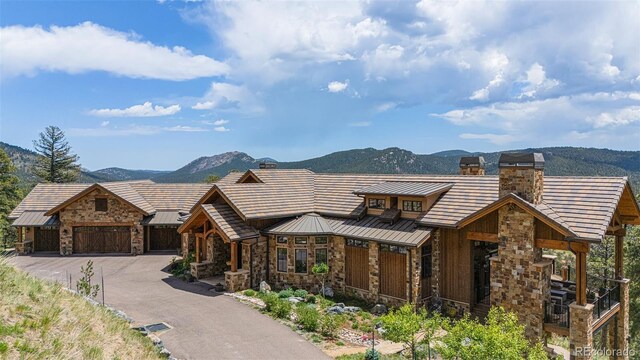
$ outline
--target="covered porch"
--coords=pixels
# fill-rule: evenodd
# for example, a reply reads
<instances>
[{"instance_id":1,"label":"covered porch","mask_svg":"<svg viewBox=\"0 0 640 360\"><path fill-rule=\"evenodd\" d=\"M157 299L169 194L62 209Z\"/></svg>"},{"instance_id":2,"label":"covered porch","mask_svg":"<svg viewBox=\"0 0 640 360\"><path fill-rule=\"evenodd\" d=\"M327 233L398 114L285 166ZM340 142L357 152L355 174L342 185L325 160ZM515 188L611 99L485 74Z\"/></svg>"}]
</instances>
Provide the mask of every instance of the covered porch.
<instances>
[{"instance_id":1,"label":"covered porch","mask_svg":"<svg viewBox=\"0 0 640 360\"><path fill-rule=\"evenodd\" d=\"M251 255L250 251L251 247L247 245L248 253L244 255L243 242L250 244L258 240L259 234L252 228L244 223L241 219L228 204L202 204L178 230L183 236L182 251L184 256L193 257L191 264L191 272L194 277L203 280L221 279L224 275L225 290L233 292L251 287L251 276L250 262L245 259Z\"/></svg>"}]
</instances>

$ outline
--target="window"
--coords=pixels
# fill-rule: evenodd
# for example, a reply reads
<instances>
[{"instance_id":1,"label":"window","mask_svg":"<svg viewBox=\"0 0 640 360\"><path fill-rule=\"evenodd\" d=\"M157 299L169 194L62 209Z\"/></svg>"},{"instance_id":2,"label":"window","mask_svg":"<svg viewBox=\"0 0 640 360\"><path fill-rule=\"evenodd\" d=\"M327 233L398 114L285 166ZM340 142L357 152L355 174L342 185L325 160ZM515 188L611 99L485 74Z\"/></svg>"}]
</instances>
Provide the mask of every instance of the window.
<instances>
[{"instance_id":1,"label":"window","mask_svg":"<svg viewBox=\"0 0 640 360\"><path fill-rule=\"evenodd\" d=\"M403 211L407 211L418 212L422 211L422 202L420 201L409 201L405 200L404 202L403 200Z\"/></svg>"},{"instance_id":2,"label":"window","mask_svg":"<svg viewBox=\"0 0 640 360\"><path fill-rule=\"evenodd\" d=\"M287 272L287 249L285 248L277 248L277 271L280 272Z\"/></svg>"},{"instance_id":3,"label":"window","mask_svg":"<svg viewBox=\"0 0 640 360\"><path fill-rule=\"evenodd\" d=\"M431 277L432 273L432 247L430 244L422 247L421 266L421 278L423 279Z\"/></svg>"},{"instance_id":4,"label":"window","mask_svg":"<svg viewBox=\"0 0 640 360\"><path fill-rule=\"evenodd\" d=\"M295 252L295 272L298 273L307 273L307 250L305 249L296 249Z\"/></svg>"},{"instance_id":5,"label":"window","mask_svg":"<svg viewBox=\"0 0 640 360\"><path fill-rule=\"evenodd\" d=\"M368 206L369 208L373 208L384 209L386 204L385 199L383 199L369 198Z\"/></svg>"},{"instance_id":6,"label":"window","mask_svg":"<svg viewBox=\"0 0 640 360\"><path fill-rule=\"evenodd\" d=\"M326 248L315 249L315 263L318 264L322 263L327 264L328 264L328 253Z\"/></svg>"},{"instance_id":7,"label":"window","mask_svg":"<svg viewBox=\"0 0 640 360\"><path fill-rule=\"evenodd\" d=\"M346 245L349 246L357 247L368 248L368 241L352 239L347 239L346 241Z\"/></svg>"},{"instance_id":8,"label":"window","mask_svg":"<svg viewBox=\"0 0 640 360\"><path fill-rule=\"evenodd\" d=\"M295 237L294 240L295 244L298 245L303 245L307 244L308 240L308 238L306 237Z\"/></svg>"},{"instance_id":9,"label":"window","mask_svg":"<svg viewBox=\"0 0 640 360\"><path fill-rule=\"evenodd\" d=\"M95 211L99 211L104 212L108 210L108 203L107 198L96 198L95 201Z\"/></svg>"},{"instance_id":10,"label":"window","mask_svg":"<svg viewBox=\"0 0 640 360\"><path fill-rule=\"evenodd\" d=\"M405 254L407 251L406 247L401 246L384 244L380 244L380 250L383 251L400 253Z\"/></svg>"},{"instance_id":11,"label":"window","mask_svg":"<svg viewBox=\"0 0 640 360\"><path fill-rule=\"evenodd\" d=\"M328 237L324 236L326 237L315 237L315 244L318 245L324 245L328 244Z\"/></svg>"},{"instance_id":12,"label":"window","mask_svg":"<svg viewBox=\"0 0 640 360\"><path fill-rule=\"evenodd\" d=\"M278 236L277 239L277 243L280 244L287 244L288 242L288 237L284 236Z\"/></svg>"}]
</instances>

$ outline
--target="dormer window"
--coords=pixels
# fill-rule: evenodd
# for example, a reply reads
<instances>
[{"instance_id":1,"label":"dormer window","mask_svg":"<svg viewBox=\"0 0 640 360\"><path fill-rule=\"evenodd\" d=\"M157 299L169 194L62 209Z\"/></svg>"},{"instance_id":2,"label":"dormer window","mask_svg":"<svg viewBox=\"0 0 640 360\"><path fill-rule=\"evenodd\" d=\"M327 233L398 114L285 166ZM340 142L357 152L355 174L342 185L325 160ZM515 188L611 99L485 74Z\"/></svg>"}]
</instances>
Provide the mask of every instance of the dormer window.
<instances>
[{"instance_id":1,"label":"dormer window","mask_svg":"<svg viewBox=\"0 0 640 360\"><path fill-rule=\"evenodd\" d=\"M98 212L104 212L108 211L108 203L107 198L96 198L95 201L95 211Z\"/></svg>"},{"instance_id":2,"label":"dormer window","mask_svg":"<svg viewBox=\"0 0 640 360\"><path fill-rule=\"evenodd\" d=\"M374 209L384 209L386 206L386 201L385 199L369 198L368 203L368 207Z\"/></svg>"},{"instance_id":3,"label":"dormer window","mask_svg":"<svg viewBox=\"0 0 640 360\"><path fill-rule=\"evenodd\" d=\"M421 212L422 210L422 201L410 201L407 200L403 201L403 211L417 212Z\"/></svg>"}]
</instances>

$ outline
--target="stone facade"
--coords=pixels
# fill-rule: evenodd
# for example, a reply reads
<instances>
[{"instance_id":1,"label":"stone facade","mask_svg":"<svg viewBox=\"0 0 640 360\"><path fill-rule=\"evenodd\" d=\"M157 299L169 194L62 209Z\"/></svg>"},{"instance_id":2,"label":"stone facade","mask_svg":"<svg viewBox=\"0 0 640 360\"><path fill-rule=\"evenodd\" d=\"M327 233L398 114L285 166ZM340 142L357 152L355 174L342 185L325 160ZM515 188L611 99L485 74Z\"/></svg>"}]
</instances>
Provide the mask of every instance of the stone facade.
<instances>
[{"instance_id":1,"label":"stone facade","mask_svg":"<svg viewBox=\"0 0 640 360\"><path fill-rule=\"evenodd\" d=\"M569 307L570 315L570 333L569 337L570 345L570 360L582 360L593 359L589 352L592 348L593 344L593 304L588 304L584 306L577 305L574 301Z\"/></svg>"},{"instance_id":2,"label":"stone facade","mask_svg":"<svg viewBox=\"0 0 640 360\"><path fill-rule=\"evenodd\" d=\"M277 236L269 236L269 271L270 281L272 285L279 289L290 287L302 288L314 292L319 292L321 287L321 281L319 277L314 275L311 270L315 263L316 249L327 249L328 264L330 269L334 268L334 262L335 258L331 252L334 241L333 237L328 236L328 244L315 244L315 236L307 236L307 244L295 244L294 236L288 236L288 240L287 244L277 243ZM295 255L296 249L307 251L307 268L305 273L296 273L295 268ZM287 248L287 272L281 272L277 271L277 248ZM331 269L326 284L332 286L332 273Z\"/></svg>"},{"instance_id":3,"label":"stone facade","mask_svg":"<svg viewBox=\"0 0 640 360\"><path fill-rule=\"evenodd\" d=\"M346 287L345 270L345 249L346 243L344 237L332 237L330 242L329 255L330 268L329 279L334 290L340 292L344 292Z\"/></svg>"},{"instance_id":4,"label":"stone facade","mask_svg":"<svg viewBox=\"0 0 640 360\"><path fill-rule=\"evenodd\" d=\"M459 302L454 300L442 298L442 313L447 316L454 318L459 318L466 314L470 313L471 308L469 303Z\"/></svg>"},{"instance_id":5,"label":"stone facade","mask_svg":"<svg viewBox=\"0 0 640 360\"><path fill-rule=\"evenodd\" d=\"M195 252L195 234L191 233L183 233L182 236L181 248L181 252L182 256L185 256L191 252Z\"/></svg>"},{"instance_id":6,"label":"stone facade","mask_svg":"<svg viewBox=\"0 0 640 360\"><path fill-rule=\"evenodd\" d=\"M212 264L212 276L221 275L230 270L231 266L227 264L231 258L231 253L230 244L225 242L220 236L216 235L210 235L208 241L211 247L211 252L207 254L207 258Z\"/></svg>"},{"instance_id":7,"label":"stone facade","mask_svg":"<svg viewBox=\"0 0 640 360\"><path fill-rule=\"evenodd\" d=\"M369 270L369 290L366 299L370 301L375 301L379 298L385 296L380 294L379 290L380 286L380 268L379 264L380 260L380 247L378 243L370 241L369 244L369 262L368 266Z\"/></svg>"},{"instance_id":8,"label":"stone facade","mask_svg":"<svg viewBox=\"0 0 640 360\"><path fill-rule=\"evenodd\" d=\"M485 170L483 167L477 166L468 166L462 167L461 165L459 173L461 175L476 175L480 176L481 175L485 175Z\"/></svg>"},{"instance_id":9,"label":"stone facade","mask_svg":"<svg viewBox=\"0 0 640 360\"><path fill-rule=\"evenodd\" d=\"M408 261L408 269L409 275L407 278L409 282L407 289L409 293L407 298L409 299L411 303L416 304L420 301L421 297L421 272L422 270L421 253L417 248L410 248L408 252L410 256L410 261Z\"/></svg>"},{"instance_id":10,"label":"stone facade","mask_svg":"<svg viewBox=\"0 0 640 360\"><path fill-rule=\"evenodd\" d=\"M235 272L229 271L224 272L225 278L225 286L227 291L231 292L235 292L244 290L249 289L250 285L249 284L250 278L248 270L241 269Z\"/></svg>"},{"instance_id":11,"label":"stone facade","mask_svg":"<svg viewBox=\"0 0 640 360\"><path fill-rule=\"evenodd\" d=\"M526 168L516 167L501 167L499 171L499 197L502 197L511 193L514 193L530 203L537 204L542 202L544 182L544 173L543 169Z\"/></svg>"},{"instance_id":12,"label":"stone facade","mask_svg":"<svg viewBox=\"0 0 640 360\"><path fill-rule=\"evenodd\" d=\"M550 299L550 282L552 261L542 259L542 250L535 247L534 239L535 235L535 218L514 204L508 204L499 209L499 230L498 234L499 240L498 256L491 259L491 289L490 298L492 306L501 306L517 314L521 321L526 325L525 329L527 337L533 340L543 339L544 333L543 329L544 319L544 303Z\"/></svg>"},{"instance_id":13,"label":"stone facade","mask_svg":"<svg viewBox=\"0 0 640 360\"><path fill-rule=\"evenodd\" d=\"M243 255L242 253L243 269L248 269L250 272L250 287L257 289L261 281L267 281L267 237L261 236L259 240L245 240L242 247Z\"/></svg>"},{"instance_id":14,"label":"stone facade","mask_svg":"<svg viewBox=\"0 0 640 360\"><path fill-rule=\"evenodd\" d=\"M63 255L69 255L73 253L73 226L103 226L106 224L111 224L108 226L122 226L127 225L131 226L131 254L142 254L144 249L143 234L143 226L139 224L143 218L143 214L138 210L123 202L118 198L100 189L97 189L70 204L59 212L59 218L61 223L60 230L60 253ZM95 197L106 198L108 202L108 206L107 211L95 211Z\"/></svg>"},{"instance_id":15,"label":"stone facade","mask_svg":"<svg viewBox=\"0 0 640 360\"><path fill-rule=\"evenodd\" d=\"M440 276L440 244L441 238L440 229L436 229L436 230L432 232L431 245L432 243L432 272L431 277L432 299L440 299L440 282L439 284Z\"/></svg>"},{"instance_id":16,"label":"stone facade","mask_svg":"<svg viewBox=\"0 0 640 360\"><path fill-rule=\"evenodd\" d=\"M619 356L611 357L613 359L629 360L629 338L630 334L629 323L629 287L630 279L617 280L620 287L620 303L616 321L609 324L609 335L610 349L616 349L616 344Z\"/></svg>"}]
</instances>

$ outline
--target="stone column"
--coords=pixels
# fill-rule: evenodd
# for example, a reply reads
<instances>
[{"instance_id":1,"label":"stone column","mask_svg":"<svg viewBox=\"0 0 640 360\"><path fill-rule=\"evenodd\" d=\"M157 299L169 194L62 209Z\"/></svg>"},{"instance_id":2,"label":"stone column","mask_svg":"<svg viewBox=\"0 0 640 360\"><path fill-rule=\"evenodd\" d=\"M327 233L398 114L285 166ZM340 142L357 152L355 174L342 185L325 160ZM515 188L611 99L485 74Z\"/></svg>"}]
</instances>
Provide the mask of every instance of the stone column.
<instances>
[{"instance_id":1,"label":"stone column","mask_svg":"<svg viewBox=\"0 0 640 360\"><path fill-rule=\"evenodd\" d=\"M330 261L330 272L329 281L334 290L345 292L345 240L343 237L333 236L331 241L333 243L329 250L330 254L329 263Z\"/></svg>"},{"instance_id":2,"label":"stone column","mask_svg":"<svg viewBox=\"0 0 640 360\"><path fill-rule=\"evenodd\" d=\"M431 285L432 299L439 299L439 291L440 269L440 229L436 229L432 234L431 242L432 246L432 266Z\"/></svg>"},{"instance_id":3,"label":"stone column","mask_svg":"<svg viewBox=\"0 0 640 360\"><path fill-rule=\"evenodd\" d=\"M144 250L144 227L138 223L131 226L131 255L139 255L143 254Z\"/></svg>"},{"instance_id":4,"label":"stone column","mask_svg":"<svg viewBox=\"0 0 640 360\"><path fill-rule=\"evenodd\" d=\"M630 332L629 327L629 287L630 279L625 279L617 281L620 287L620 305L618 314L616 314L616 320L609 325L609 333L610 349L615 351L610 358L613 359L629 360L629 345L628 340Z\"/></svg>"},{"instance_id":5,"label":"stone column","mask_svg":"<svg viewBox=\"0 0 640 360\"><path fill-rule=\"evenodd\" d=\"M409 296L410 302L417 305L421 297L421 264L422 266L421 257L421 251L418 251L418 248L410 248L409 250L411 261L409 264L410 272L408 280L412 283L409 287L411 289L410 298Z\"/></svg>"},{"instance_id":6,"label":"stone column","mask_svg":"<svg viewBox=\"0 0 640 360\"><path fill-rule=\"evenodd\" d=\"M570 360L583 360L592 359L593 341L593 304L588 304L584 306L581 306L574 302L569 306L570 316L570 333L569 337L570 347Z\"/></svg>"},{"instance_id":7,"label":"stone column","mask_svg":"<svg viewBox=\"0 0 640 360\"><path fill-rule=\"evenodd\" d=\"M60 255L71 255L73 252L73 246L72 227L61 223L60 228Z\"/></svg>"},{"instance_id":8,"label":"stone column","mask_svg":"<svg viewBox=\"0 0 640 360\"><path fill-rule=\"evenodd\" d=\"M377 302L378 300L380 284L379 259L379 243L373 241L369 241L369 292L370 300Z\"/></svg>"}]
</instances>

